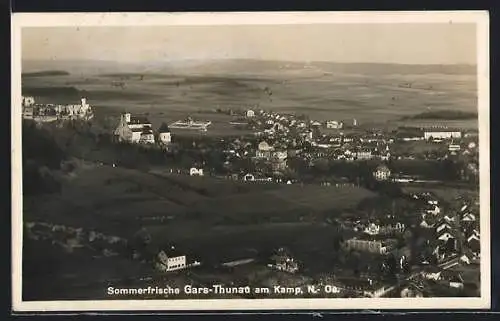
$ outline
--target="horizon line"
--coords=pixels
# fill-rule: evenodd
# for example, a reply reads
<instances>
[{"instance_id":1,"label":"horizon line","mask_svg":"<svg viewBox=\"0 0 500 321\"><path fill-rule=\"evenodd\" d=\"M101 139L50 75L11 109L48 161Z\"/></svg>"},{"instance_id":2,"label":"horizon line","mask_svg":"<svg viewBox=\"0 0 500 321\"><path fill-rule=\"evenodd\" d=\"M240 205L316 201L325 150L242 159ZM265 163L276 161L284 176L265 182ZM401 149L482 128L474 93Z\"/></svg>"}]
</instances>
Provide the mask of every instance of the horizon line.
<instances>
[{"instance_id":1,"label":"horizon line","mask_svg":"<svg viewBox=\"0 0 500 321\"><path fill-rule=\"evenodd\" d=\"M309 61L305 60L286 60L270 59L248 58L212 58L208 59L202 58L191 58L167 60L163 61L159 60L145 61L121 61L101 59L88 59L84 58L80 59L77 58L73 59L25 59L21 58L21 61L36 61L43 62L47 61L54 62L69 62L74 61L97 62L104 62L128 64L140 64L163 63L172 63L186 61L208 62L221 61L253 61L270 62L293 63L299 63L310 64L319 63L342 64L346 65L351 64L384 65L431 66L477 66L478 62L472 63L461 62L455 63L412 63L390 62L366 62L362 61L356 62L329 61L321 60L313 60Z\"/></svg>"}]
</instances>

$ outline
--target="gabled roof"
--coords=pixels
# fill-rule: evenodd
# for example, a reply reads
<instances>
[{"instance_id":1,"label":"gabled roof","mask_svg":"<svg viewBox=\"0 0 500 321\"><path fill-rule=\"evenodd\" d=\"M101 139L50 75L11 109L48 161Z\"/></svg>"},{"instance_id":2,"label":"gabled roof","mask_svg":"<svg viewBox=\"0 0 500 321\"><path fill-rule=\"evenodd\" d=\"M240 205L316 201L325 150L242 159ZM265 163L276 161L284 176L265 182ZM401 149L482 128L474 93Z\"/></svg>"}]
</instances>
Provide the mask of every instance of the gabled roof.
<instances>
[{"instance_id":1,"label":"gabled roof","mask_svg":"<svg viewBox=\"0 0 500 321\"><path fill-rule=\"evenodd\" d=\"M170 132L170 130L167 124L166 123L162 123L159 129L158 130L159 133L166 133Z\"/></svg>"},{"instance_id":2,"label":"gabled roof","mask_svg":"<svg viewBox=\"0 0 500 321\"><path fill-rule=\"evenodd\" d=\"M448 235L450 236L446 239L453 238L455 238L453 234L451 232L447 231L440 233L438 237L438 239L442 240L442 237Z\"/></svg>"},{"instance_id":3,"label":"gabled roof","mask_svg":"<svg viewBox=\"0 0 500 321\"><path fill-rule=\"evenodd\" d=\"M443 219L448 222L454 221L455 219L455 217L451 217L447 215L443 217Z\"/></svg>"},{"instance_id":4,"label":"gabled roof","mask_svg":"<svg viewBox=\"0 0 500 321\"><path fill-rule=\"evenodd\" d=\"M475 215L474 215L470 213L467 213L463 215L462 220L463 221L476 221L476 219Z\"/></svg>"},{"instance_id":5,"label":"gabled roof","mask_svg":"<svg viewBox=\"0 0 500 321\"><path fill-rule=\"evenodd\" d=\"M480 241L480 238L476 235L474 234L472 235L467 238L467 242L470 242L474 240L479 241Z\"/></svg>"},{"instance_id":6,"label":"gabled roof","mask_svg":"<svg viewBox=\"0 0 500 321\"><path fill-rule=\"evenodd\" d=\"M437 233L442 234L445 232L452 232L452 230L451 226L447 223L442 223L437 226L436 231Z\"/></svg>"}]
</instances>

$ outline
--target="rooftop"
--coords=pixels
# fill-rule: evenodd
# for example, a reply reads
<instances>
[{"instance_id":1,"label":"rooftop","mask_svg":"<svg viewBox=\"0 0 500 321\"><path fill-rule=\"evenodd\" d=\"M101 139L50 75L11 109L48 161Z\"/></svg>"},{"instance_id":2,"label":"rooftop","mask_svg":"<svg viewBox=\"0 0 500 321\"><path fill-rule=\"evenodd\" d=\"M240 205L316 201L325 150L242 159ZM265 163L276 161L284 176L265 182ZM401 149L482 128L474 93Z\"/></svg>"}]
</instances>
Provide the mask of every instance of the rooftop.
<instances>
[{"instance_id":1,"label":"rooftop","mask_svg":"<svg viewBox=\"0 0 500 321\"><path fill-rule=\"evenodd\" d=\"M150 124L150 122L146 117L140 116L131 116L129 124Z\"/></svg>"},{"instance_id":2,"label":"rooftop","mask_svg":"<svg viewBox=\"0 0 500 321\"><path fill-rule=\"evenodd\" d=\"M170 132L170 130L167 124L166 123L162 123L158 131L161 133L166 133Z\"/></svg>"}]
</instances>

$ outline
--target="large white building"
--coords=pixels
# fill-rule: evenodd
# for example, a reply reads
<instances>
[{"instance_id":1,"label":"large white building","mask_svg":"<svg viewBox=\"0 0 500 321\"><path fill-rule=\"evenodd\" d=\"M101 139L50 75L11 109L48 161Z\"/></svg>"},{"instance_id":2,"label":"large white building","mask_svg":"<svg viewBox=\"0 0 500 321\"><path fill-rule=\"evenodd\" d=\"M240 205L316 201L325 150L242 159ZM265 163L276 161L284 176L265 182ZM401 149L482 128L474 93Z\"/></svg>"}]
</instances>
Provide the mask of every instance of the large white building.
<instances>
[{"instance_id":1,"label":"large white building","mask_svg":"<svg viewBox=\"0 0 500 321\"><path fill-rule=\"evenodd\" d=\"M425 140L434 139L442 139L461 138L463 134L459 131L425 131L424 134L424 138Z\"/></svg>"},{"instance_id":2,"label":"large white building","mask_svg":"<svg viewBox=\"0 0 500 321\"><path fill-rule=\"evenodd\" d=\"M391 173L388 167L384 165L380 165L382 166L378 166L376 170L373 173L374 178L379 181L384 181L390 178Z\"/></svg>"},{"instance_id":3,"label":"large white building","mask_svg":"<svg viewBox=\"0 0 500 321\"><path fill-rule=\"evenodd\" d=\"M142 143L154 143L155 141L151 123L144 117L134 117L129 113L125 113L121 115L120 122L114 133L118 140L123 142Z\"/></svg>"},{"instance_id":4,"label":"large white building","mask_svg":"<svg viewBox=\"0 0 500 321\"><path fill-rule=\"evenodd\" d=\"M331 129L342 129L343 127L343 123L338 121L332 120L328 121L326 121L326 128Z\"/></svg>"},{"instance_id":5,"label":"large white building","mask_svg":"<svg viewBox=\"0 0 500 321\"><path fill-rule=\"evenodd\" d=\"M367 252L379 254L383 255L389 252L393 247L393 243L382 240L377 240L363 239L353 238L346 241L345 246L348 250L353 250L363 252Z\"/></svg>"},{"instance_id":6,"label":"large white building","mask_svg":"<svg viewBox=\"0 0 500 321\"><path fill-rule=\"evenodd\" d=\"M157 258L156 266L158 270L165 272L173 271L183 269L187 267L187 263L186 256L175 252L173 248L166 252L162 250L158 255Z\"/></svg>"}]
</instances>

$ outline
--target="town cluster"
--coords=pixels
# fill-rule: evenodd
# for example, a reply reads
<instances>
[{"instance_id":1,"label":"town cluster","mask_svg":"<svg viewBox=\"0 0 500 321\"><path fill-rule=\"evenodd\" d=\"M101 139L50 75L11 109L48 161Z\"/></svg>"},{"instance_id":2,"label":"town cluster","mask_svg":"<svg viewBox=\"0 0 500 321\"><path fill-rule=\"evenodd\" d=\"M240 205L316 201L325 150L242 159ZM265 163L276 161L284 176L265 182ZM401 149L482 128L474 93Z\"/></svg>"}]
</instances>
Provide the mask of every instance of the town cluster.
<instances>
[{"instance_id":1,"label":"town cluster","mask_svg":"<svg viewBox=\"0 0 500 321\"><path fill-rule=\"evenodd\" d=\"M213 150L223 152L225 159L225 175L246 181L279 181L288 183L292 179L283 179L282 174L292 167L291 160L299 160L307 166L312 167L322 160L351 162L370 161L378 162L379 166L372 172L375 180L384 181L390 180L398 183L423 182L421 177L398 172L391 173L388 163L392 160L433 160L460 159L466 163L464 173L473 176L478 176L477 133L441 127L429 128L421 128L401 127L396 130L388 131L372 128L361 128L355 118L348 126L344 121L333 120L322 122L311 120L304 116L281 114L274 112L246 110L230 122L233 126L252 130L253 135L242 135L220 140L210 146ZM190 118L184 121L178 121L168 125L163 123L155 132L148 118L124 113L121 117L119 124L113 134L118 141L154 146L170 150L192 148L192 146L180 146L172 136L183 131L199 131L206 135L210 130L211 121L194 121ZM186 168L172 168L173 172L184 172L196 175L204 173L220 176L212 164L198 163ZM432 142L436 147L434 152L402 151L393 146L419 142ZM253 166L241 167L246 160L250 160ZM202 172L188 170L194 168Z\"/></svg>"},{"instance_id":2,"label":"town cluster","mask_svg":"<svg viewBox=\"0 0 500 321\"><path fill-rule=\"evenodd\" d=\"M86 98L81 98L80 104L39 104L35 102L35 98L31 96L22 96L22 115L24 119L30 119L35 120L38 122L51 122L59 120L65 120L78 119L89 120L93 118L94 116L92 108L87 102Z\"/></svg>"}]
</instances>

